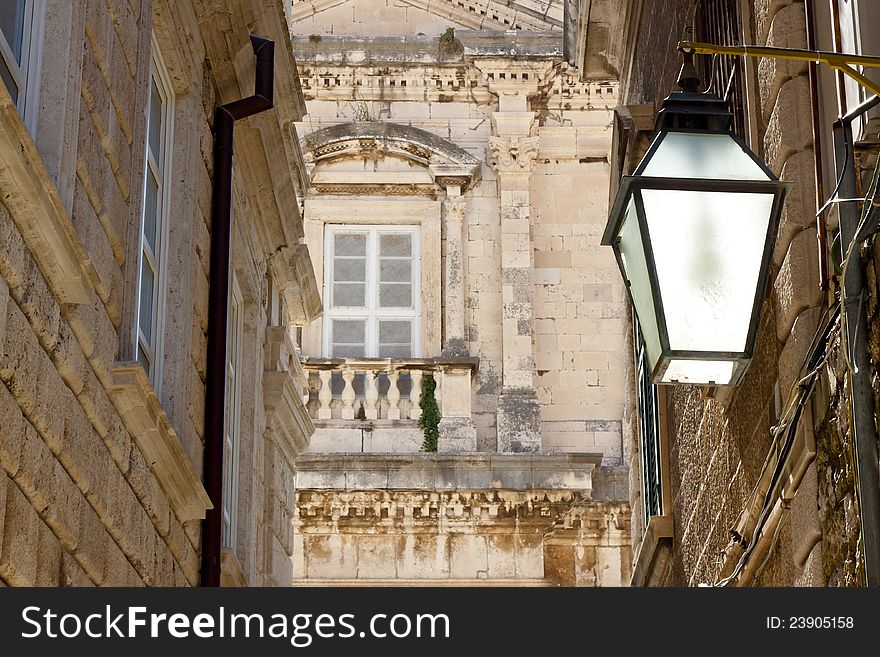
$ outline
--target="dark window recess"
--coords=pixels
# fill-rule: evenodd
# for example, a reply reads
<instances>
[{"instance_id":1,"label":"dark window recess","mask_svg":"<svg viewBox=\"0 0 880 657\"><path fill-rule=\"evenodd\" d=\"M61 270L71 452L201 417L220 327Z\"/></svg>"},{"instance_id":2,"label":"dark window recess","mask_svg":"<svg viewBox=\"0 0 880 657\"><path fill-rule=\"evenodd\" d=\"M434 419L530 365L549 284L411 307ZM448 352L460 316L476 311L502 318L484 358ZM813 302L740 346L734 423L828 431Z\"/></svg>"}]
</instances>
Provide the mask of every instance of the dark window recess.
<instances>
[{"instance_id":1,"label":"dark window recess","mask_svg":"<svg viewBox=\"0 0 880 657\"><path fill-rule=\"evenodd\" d=\"M662 500L662 488L660 464L660 446L658 400L657 387L651 382L645 347L637 320L635 320L634 332L636 344L638 415L642 487L644 504L644 519L646 526L651 516L663 515Z\"/></svg>"},{"instance_id":2,"label":"dark window recess","mask_svg":"<svg viewBox=\"0 0 880 657\"><path fill-rule=\"evenodd\" d=\"M744 58L727 56L705 56L695 58L705 88L727 100L733 116L733 131L748 144L748 131L746 126L744 64ZM694 41L712 43L722 45L741 45L743 41L738 9L739 0L703 0L698 4L694 20Z\"/></svg>"}]
</instances>

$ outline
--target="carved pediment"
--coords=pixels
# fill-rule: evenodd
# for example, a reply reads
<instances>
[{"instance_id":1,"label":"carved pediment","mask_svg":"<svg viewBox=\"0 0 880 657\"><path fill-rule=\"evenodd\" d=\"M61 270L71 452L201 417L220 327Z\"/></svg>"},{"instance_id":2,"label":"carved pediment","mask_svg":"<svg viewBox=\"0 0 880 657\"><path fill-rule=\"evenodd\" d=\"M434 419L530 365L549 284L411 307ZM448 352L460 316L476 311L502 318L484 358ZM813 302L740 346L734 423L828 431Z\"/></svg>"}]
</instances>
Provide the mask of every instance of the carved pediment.
<instances>
[{"instance_id":1,"label":"carved pediment","mask_svg":"<svg viewBox=\"0 0 880 657\"><path fill-rule=\"evenodd\" d=\"M303 142L304 158L311 173L312 187L322 192L355 193L423 193L434 194L438 185L442 186L453 177L465 189L471 186L480 178L481 160L456 145L432 133L410 126L387 122L353 122L330 126L305 135ZM331 169L333 165L345 159L362 160L365 165L372 164L371 171L360 175L353 174L334 178L322 174L321 169ZM382 171L377 163L385 158L407 162L414 171Z\"/></svg>"}]
</instances>

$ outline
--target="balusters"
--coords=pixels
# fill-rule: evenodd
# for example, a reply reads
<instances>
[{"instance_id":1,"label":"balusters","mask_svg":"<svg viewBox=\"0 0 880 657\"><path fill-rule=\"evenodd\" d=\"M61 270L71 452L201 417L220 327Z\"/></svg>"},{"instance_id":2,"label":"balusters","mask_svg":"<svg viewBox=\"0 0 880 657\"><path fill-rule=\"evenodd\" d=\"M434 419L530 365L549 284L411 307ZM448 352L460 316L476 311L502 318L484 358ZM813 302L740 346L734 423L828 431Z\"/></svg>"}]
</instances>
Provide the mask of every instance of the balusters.
<instances>
[{"instance_id":1,"label":"balusters","mask_svg":"<svg viewBox=\"0 0 880 657\"><path fill-rule=\"evenodd\" d=\"M389 384L387 395L388 406L387 415L387 419L392 420L400 420L400 407L399 409L400 393L398 387L399 372L393 366L387 373Z\"/></svg>"},{"instance_id":2,"label":"balusters","mask_svg":"<svg viewBox=\"0 0 880 657\"><path fill-rule=\"evenodd\" d=\"M378 406L377 404L379 396L376 372L368 369L365 373L365 390L364 394L365 404L365 419L372 420L378 419Z\"/></svg>"},{"instance_id":3,"label":"balusters","mask_svg":"<svg viewBox=\"0 0 880 657\"><path fill-rule=\"evenodd\" d=\"M328 420L332 418L330 404L332 399L331 382L332 371L328 370L319 370L320 387L318 397L320 404L318 411L318 420Z\"/></svg>"},{"instance_id":4,"label":"balusters","mask_svg":"<svg viewBox=\"0 0 880 657\"><path fill-rule=\"evenodd\" d=\"M419 420L423 411L420 406L420 396L422 388L422 380L423 374L422 370L415 369L409 371L412 383L410 393L410 410L409 415L411 420Z\"/></svg>"},{"instance_id":5,"label":"balusters","mask_svg":"<svg viewBox=\"0 0 880 657\"><path fill-rule=\"evenodd\" d=\"M307 407L310 399L310 373L307 371L302 371L299 378L301 395L301 400L304 407Z\"/></svg>"},{"instance_id":6,"label":"balusters","mask_svg":"<svg viewBox=\"0 0 880 657\"><path fill-rule=\"evenodd\" d=\"M341 411L341 418L346 419L353 420L355 416L354 405L356 397L353 385L355 373L349 367L342 370L342 375L345 385L341 397L343 403Z\"/></svg>"}]
</instances>

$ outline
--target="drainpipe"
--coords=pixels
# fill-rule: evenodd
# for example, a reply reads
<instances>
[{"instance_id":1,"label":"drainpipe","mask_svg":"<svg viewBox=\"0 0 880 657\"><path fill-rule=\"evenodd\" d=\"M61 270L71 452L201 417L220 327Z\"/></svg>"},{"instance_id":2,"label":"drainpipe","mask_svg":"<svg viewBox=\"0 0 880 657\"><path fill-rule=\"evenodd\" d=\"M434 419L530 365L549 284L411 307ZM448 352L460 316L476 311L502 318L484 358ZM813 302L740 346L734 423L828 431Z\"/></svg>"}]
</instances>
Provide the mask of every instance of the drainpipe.
<instances>
[{"instance_id":1,"label":"drainpipe","mask_svg":"<svg viewBox=\"0 0 880 657\"><path fill-rule=\"evenodd\" d=\"M223 466L224 445L227 344L227 322L230 264L230 245L232 229L231 202L233 167L233 138L235 121L273 108L274 64L274 42L252 35L250 39L256 59L255 90L252 96L217 107L214 118L213 182L211 218L210 286L209 290L204 432L204 486L214 507L206 513L202 528L201 587L216 587L220 585L220 565L222 522Z\"/></svg>"},{"instance_id":2,"label":"drainpipe","mask_svg":"<svg viewBox=\"0 0 880 657\"><path fill-rule=\"evenodd\" d=\"M841 292L842 317L845 323L846 348L851 358L850 386L851 406L851 424L855 454L862 541L865 563L866 586L880 587L880 469L878 465L877 433L874 414L874 397L871 382L872 371L869 353L865 279L858 243L851 254L854 260L846 269ZM857 190L855 161L851 122L880 102L880 98L876 95L833 123L833 133L835 160L841 180L838 196L843 199L854 199ZM840 202L838 206L839 213L841 260L845 258L861 219L858 206L850 202Z\"/></svg>"}]
</instances>

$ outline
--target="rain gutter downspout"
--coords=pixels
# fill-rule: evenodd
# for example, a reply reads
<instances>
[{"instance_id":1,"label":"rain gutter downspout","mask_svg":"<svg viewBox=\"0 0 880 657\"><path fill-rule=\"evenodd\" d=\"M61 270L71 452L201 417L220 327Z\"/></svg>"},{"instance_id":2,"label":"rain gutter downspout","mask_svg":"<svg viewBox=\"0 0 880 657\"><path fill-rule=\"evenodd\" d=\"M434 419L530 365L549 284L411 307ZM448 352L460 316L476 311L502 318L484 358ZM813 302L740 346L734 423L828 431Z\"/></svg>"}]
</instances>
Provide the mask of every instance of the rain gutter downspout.
<instances>
[{"instance_id":1,"label":"rain gutter downspout","mask_svg":"<svg viewBox=\"0 0 880 657\"><path fill-rule=\"evenodd\" d=\"M256 59L254 95L215 108L214 120L213 182L211 214L210 285L209 289L204 431L204 486L214 507L207 512L202 526L201 587L216 587L220 585L223 477L227 344L227 323L232 223L231 212L234 128L235 121L273 108L274 68L274 42L251 34L250 39Z\"/></svg>"}]
</instances>

